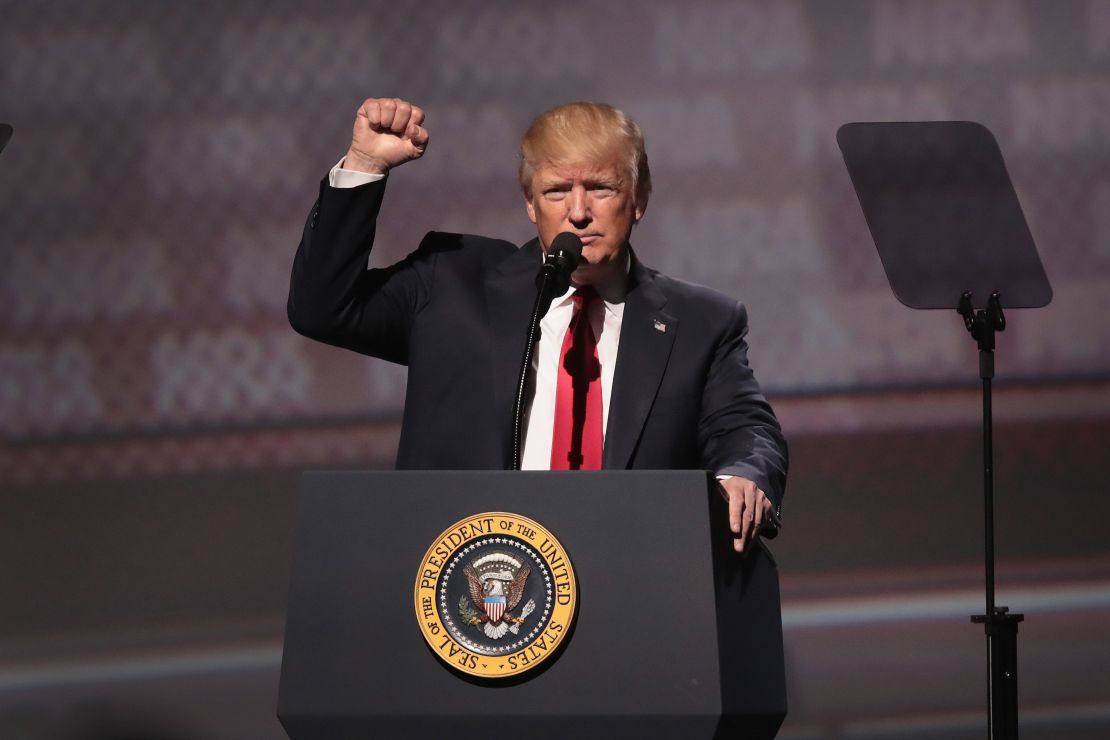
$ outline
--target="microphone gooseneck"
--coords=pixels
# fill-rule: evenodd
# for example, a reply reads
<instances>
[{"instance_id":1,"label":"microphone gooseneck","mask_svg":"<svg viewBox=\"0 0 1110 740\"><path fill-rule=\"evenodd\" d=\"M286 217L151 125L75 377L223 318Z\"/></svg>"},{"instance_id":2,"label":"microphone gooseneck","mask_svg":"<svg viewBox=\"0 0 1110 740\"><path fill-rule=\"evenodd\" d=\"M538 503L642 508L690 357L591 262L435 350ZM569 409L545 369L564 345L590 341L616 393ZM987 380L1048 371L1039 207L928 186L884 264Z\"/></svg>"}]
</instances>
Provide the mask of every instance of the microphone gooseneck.
<instances>
[{"instance_id":1,"label":"microphone gooseneck","mask_svg":"<svg viewBox=\"0 0 1110 740\"><path fill-rule=\"evenodd\" d=\"M513 447L512 470L521 470L524 402L527 391L527 382L539 333L540 321L548 309L552 298L565 292L569 286L571 276L579 263L583 246L580 238L571 232L562 232L554 238L548 248L543 265L537 277L537 294L532 313L519 375L513 410Z\"/></svg>"}]
</instances>

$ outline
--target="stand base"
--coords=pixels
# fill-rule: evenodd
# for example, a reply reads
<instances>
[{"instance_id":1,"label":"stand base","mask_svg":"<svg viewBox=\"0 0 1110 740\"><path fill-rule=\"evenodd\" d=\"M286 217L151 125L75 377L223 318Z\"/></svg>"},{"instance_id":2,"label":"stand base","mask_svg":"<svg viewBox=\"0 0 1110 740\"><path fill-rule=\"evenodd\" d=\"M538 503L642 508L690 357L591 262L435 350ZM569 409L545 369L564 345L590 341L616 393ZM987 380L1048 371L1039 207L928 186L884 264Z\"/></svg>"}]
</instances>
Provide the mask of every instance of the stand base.
<instances>
[{"instance_id":1,"label":"stand base","mask_svg":"<svg viewBox=\"0 0 1110 740\"><path fill-rule=\"evenodd\" d=\"M1008 607L998 606L991 615L972 615L971 622L984 624L988 642L988 669L989 673L988 692L988 737L992 740L1016 740L1018 735L1017 652L1018 623L1024 620L1024 615L1008 613Z\"/></svg>"}]
</instances>

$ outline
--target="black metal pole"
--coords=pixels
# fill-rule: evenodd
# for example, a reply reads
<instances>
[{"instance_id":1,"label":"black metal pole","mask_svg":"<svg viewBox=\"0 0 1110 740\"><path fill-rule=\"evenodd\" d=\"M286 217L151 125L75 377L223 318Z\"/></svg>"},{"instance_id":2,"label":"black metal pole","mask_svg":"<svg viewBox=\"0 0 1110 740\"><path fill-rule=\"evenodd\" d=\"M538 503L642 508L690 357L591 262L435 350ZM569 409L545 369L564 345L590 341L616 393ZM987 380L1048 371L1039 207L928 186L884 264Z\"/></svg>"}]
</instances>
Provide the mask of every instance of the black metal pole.
<instances>
[{"instance_id":1,"label":"black metal pole","mask_svg":"<svg viewBox=\"0 0 1110 740\"><path fill-rule=\"evenodd\" d=\"M1005 320L998 291L990 296L987 309L976 311L972 309L970 292L961 296L959 310L969 331L978 344L983 406L984 531L985 575L985 614L971 616L973 622L983 624L987 636L988 700L987 737L991 740L1018 740L1017 663L1017 624L1023 620L1022 614L1010 614L1007 607L995 606L995 566L993 480L993 446L992 381L994 374L995 332L1005 330Z\"/></svg>"},{"instance_id":2,"label":"black metal pole","mask_svg":"<svg viewBox=\"0 0 1110 740\"><path fill-rule=\"evenodd\" d=\"M512 427L513 446L512 451L512 470L520 470L522 462L523 428L523 418L528 386L528 378L539 333L541 319L551 301L558 280L555 270L548 270L545 262L545 269L541 272L537 294L531 316L514 399Z\"/></svg>"},{"instance_id":3,"label":"black metal pole","mask_svg":"<svg viewBox=\"0 0 1110 740\"><path fill-rule=\"evenodd\" d=\"M995 588L993 478L992 401L993 352L980 350L980 361L982 384L983 422L984 507L985 527L985 592L986 596L985 607L985 614L993 614L995 607Z\"/></svg>"}]
</instances>

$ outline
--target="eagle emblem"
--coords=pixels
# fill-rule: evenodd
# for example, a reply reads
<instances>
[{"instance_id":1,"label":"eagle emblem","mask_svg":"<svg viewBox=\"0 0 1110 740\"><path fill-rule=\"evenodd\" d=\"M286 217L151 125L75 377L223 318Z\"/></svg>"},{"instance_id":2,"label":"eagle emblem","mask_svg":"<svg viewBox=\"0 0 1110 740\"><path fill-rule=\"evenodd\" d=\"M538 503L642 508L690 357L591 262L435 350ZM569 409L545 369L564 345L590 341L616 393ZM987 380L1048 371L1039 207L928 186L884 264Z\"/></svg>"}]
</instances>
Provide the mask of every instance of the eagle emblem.
<instances>
[{"instance_id":1,"label":"eagle emblem","mask_svg":"<svg viewBox=\"0 0 1110 740\"><path fill-rule=\"evenodd\" d=\"M512 612L522 600L531 567L509 554L502 552L494 552L478 558L462 568L468 583L469 601L466 595L459 598L459 615L465 623L480 628L490 639L500 639L507 633L518 634L520 626L535 608L534 600L529 599L517 617Z\"/></svg>"},{"instance_id":2,"label":"eagle emblem","mask_svg":"<svg viewBox=\"0 0 1110 740\"><path fill-rule=\"evenodd\" d=\"M523 675L559 655L572 633L578 598L577 582L568 554L552 533L540 523L517 514L493 511L476 513L449 526L431 543L418 567L413 591L416 620L426 643L437 658L452 669L475 677L498 678Z\"/></svg>"}]
</instances>

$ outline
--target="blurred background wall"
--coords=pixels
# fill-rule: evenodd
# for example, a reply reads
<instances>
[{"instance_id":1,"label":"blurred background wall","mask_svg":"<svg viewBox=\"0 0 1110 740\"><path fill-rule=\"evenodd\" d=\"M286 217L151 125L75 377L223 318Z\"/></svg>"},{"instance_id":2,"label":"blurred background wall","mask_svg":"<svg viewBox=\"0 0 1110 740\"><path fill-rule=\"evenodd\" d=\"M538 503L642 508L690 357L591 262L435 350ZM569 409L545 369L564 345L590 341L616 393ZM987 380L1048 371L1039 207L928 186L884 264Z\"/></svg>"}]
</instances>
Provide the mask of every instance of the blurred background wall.
<instances>
[{"instance_id":1,"label":"blurred background wall","mask_svg":"<svg viewBox=\"0 0 1110 740\"><path fill-rule=\"evenodd\" d=\"M0 119L16 128L0 168L0 737L27 738L162 732L169 738L282 738L273 716L298 477L305 469L390 467L396 446L404 369L311 343L290 331L283 311L291 260L320 179L346 150L353 113L366 96L403 96L426 108L432 140L427 156L392 175L374 263L399 259L431 228L530 239L515 178L515 141L535 114L561 101L595 99L622 106L645 128L656 190L633 243L649 266L729 292L749 306L753 365L780 415L793 448L783 536L773 544L782 574L791 707L782 738L981 737L985 710L985 638L967 616L982 609L979 393L975 347L955 313L909 311L891 296L834 140L836 127L851 120L978 120L996 133L1056 295L1047 309L1013 312L999 342L995 401L999 602L1028 615L1019 635L1023 735L1036 738L1105 738L1110 732L1110 551L1107 533L1110 417L1110 2L1099 0L865 0L529 2L429 0L425 2L0 2Z\"/></svg>"}]
</instances>

